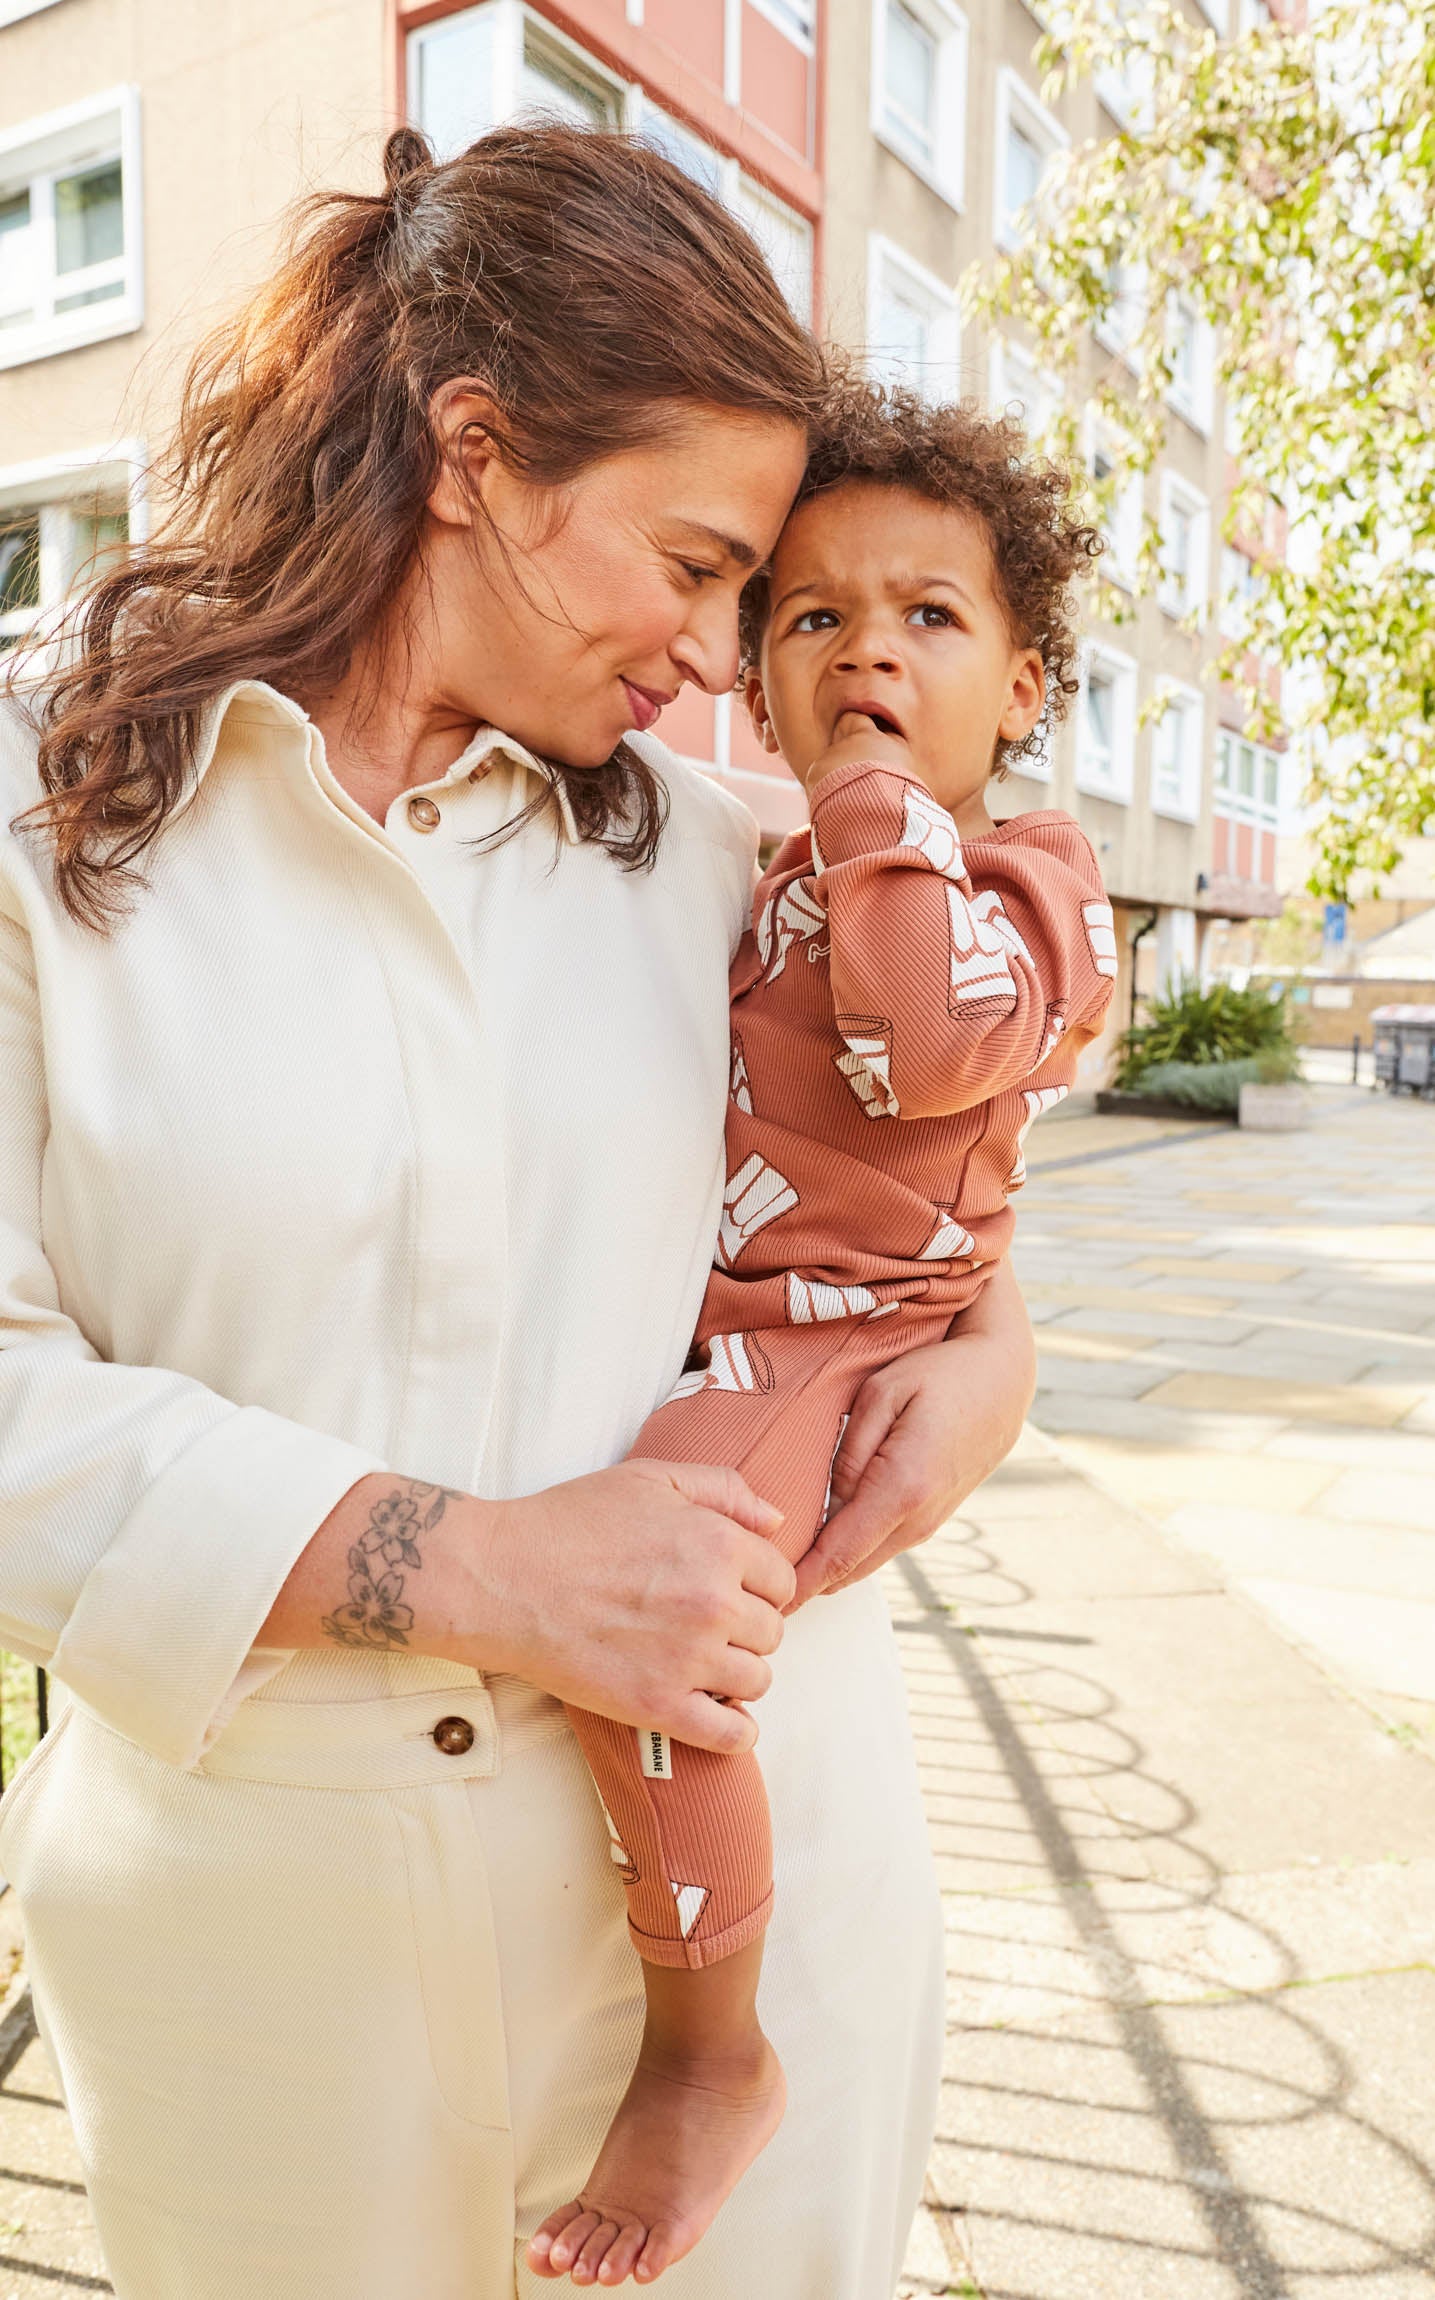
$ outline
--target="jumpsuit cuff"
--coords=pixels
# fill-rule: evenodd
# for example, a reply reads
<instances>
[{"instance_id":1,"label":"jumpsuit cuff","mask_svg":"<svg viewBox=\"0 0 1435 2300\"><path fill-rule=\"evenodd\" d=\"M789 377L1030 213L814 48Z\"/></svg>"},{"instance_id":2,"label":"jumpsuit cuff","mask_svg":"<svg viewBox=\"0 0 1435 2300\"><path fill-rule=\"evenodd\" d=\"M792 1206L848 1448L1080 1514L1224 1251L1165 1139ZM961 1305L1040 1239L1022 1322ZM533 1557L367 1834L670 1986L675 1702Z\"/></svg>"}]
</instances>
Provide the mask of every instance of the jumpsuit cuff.
<instances>
[{"instance_id":1,"label":"jumpsuit cuff","mask_svg":"<svg viewBox=\"0 0 1435 2300\"><path fill-rule=\"evenodd\" d=\"M774 1894L770 1890L758 1908L720 1933L697 1939L675 1939L642 1933L629 1918L629 1934L640 1958L645 1962L672 1968L699 1970L717 1963L747 1946L765 1932L771 1915Z\"/></svg>"}]
</instances>

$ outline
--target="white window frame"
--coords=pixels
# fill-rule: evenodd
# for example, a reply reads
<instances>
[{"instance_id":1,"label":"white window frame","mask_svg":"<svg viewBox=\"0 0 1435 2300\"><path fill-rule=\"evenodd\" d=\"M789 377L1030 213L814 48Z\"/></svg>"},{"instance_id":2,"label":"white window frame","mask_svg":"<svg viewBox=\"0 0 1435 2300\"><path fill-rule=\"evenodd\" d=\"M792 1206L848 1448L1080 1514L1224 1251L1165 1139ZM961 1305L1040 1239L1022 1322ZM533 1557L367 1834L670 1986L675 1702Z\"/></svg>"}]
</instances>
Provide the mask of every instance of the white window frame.
<instances>
[{"instance_id":1,"label":"white window frame","mask_svg":"<svg viewBox=\"0 0 1435 2300\"><path fill-rule=\"evenodd\" d=\"M1144 472L1135 469L1118 485L1106 533L1109 547L1100 563L1101 574L1127 591L1136 590L1140 576L1140 558L1144 535ZM1095 480L1094 466L1098 453L1107 455L1114 464L1118 459L1112 451L1111 435L1104 429L1094 410L1088 407L1083 424L1083 452L1088 470Z\"/></svg>"},{"instance_id":2,"label":"white window frame","mask_svg":"<svg viewBox=\"0 0 1435 2300\"><path fill-rule=\"evenodd\" d=\"M1228 36L1230 30L1231 0L1197 0L1197 4L1213 28L1223 37Z\"/></svg>"},{"instance_id":3,"label":"white window frame","mask_svg":"<svg viewBox=\"0 0 1435 2300\"><path fill-rule=\"evenodd\" d=\"M31 323L0 329L0 370L136 331L144 320L140 106L139 88L126 83L0 132L0 198L28 188L32 201L32 229L44 233L52 254L44 279L49 293L36 298L42 308ZM121 281L121 294L65 313L53 310L58 275L54 272L50 188L56 178L86 164L101 165L118 158L122 174L123 255L89 268Z\"/></svg>"},{"instance_id":4,"label":"white window frame","mask_svg":"<svg viewBox=\"0 0 1435 2300\"><path fill-rule=\"evenodd\" d=\"M1284 776L1284 755L1231 728L1219 728L1216 746L1216 777L1213 790L1214 811L1233 823L1248 825L1257 833L1267 832L1280 837L1283 823L1282 791ZM1244 749L1253 753L1253 787L1249 797L1239 791L1239 753ZM1276 798L1268 801L1264 794L1266 770L1274 762ZM1223 784L1220 774L1223 753L1228 765L1228 778Z\"/></svg>"},{"instance_id":5,"label":"white window frame","mask_svg":"<svg viewBox=\"0 0 1435 2300\"><path fill-rule=\"evenodd\" d=\"M1008 413L1013 401L1021 402L1021 420L1030 437L1040 435L1063 402L1059 385L1022 347L1001 336L994 339L990 351L988 399L991 412L998 416Z\"/></svg>"},{"instance_id":6,"label":"white window frame","mask_svg":"<svg viewBox=\"0 0 1435 2300\"><path fill-rule=\"evenodd\" d=\"M0 516L34 510L40 513L39 603L33 610L19 609L0 616L0 640L13 642L39 627L70 596L76 576L84 572L76 561L71 512L88 510L98 496L124 502L128 517L130 542L142 541L148 530L147 459L142 441L132 438L99 448L0 467Z\"/></svg>"},{"instance_id":7,"label":"white window frame","mask_svg":"<svg viewBox=\"0 0 1435 2300\"><path fill-rule=\"evenodd\" d=\"M970 43L969 21L955 0L900 0L909 13L930 35L935 49L934 153L929 165L890 129L886 117L887 0L872 0L872 43L870 124L872 136L958 212L964 212Z\"/></svg>"},{"instance_id":8,"label":"white window frame","mask_svg":"<svg viewBox=\"0 0 1435 2300\"><path fill-rule=\"evenodd\" d=\"M1168 301L1168 336L1173 338L1179 314L1186 314L1191 321L1192 376L1189 388L1185 387L1174 369L1167 394L1168 404L1204 437L1209 437L1214 419L1215 387L1215 337L1210 324L1188 298L1173 294Z\"/></svg>"},{"instance_id":9,"label":"white window frame","mask_svg":"<svg viewBox=\"0 0 1435 2300\"><path fill-rule=\"evenodd\" d=\"M1240 37L1259 29L1269 28L1274 19L1268 0L1238 0L1237 11L1237 32Z\"/></svg>"},{"instance_id":10,"label":"white window frame","mask_svg":"<svg viewBox=\"0 0 1435 2300\"><path fill-rule=\"evenodd\" d=\"M1208 498L1176 473L1165 470L1160 478L1160 544L1163 567L1159 599L1164 612L1179 622L1192 617L1203 623L1209 600L1210 507ZM1165 557L1174 515L1178 510L1191 520L1191 554L1184 594L1177 594L1165 569Z\"/></svg>"},{"instance_id":11,"label":"white window frame","mask_svg":"<svg viewBox=\"0 0 1435 2300\"><path fill-rule=\"evenodd\" d=\"M1163 682L1162 697L1164 707L1153 724L1150 769L1150 805L1154 814L1193 825L1200 820L1205 772L1205 698L1199 689L1175 682ZM1162 724L1174 710L1182 714L1181 788L1175 793L1162 792L1159 780Z\"/></svg>"},{"instance_id":12,"label":"white window frame","mask_svg":"<svg viewBox=\"0 0 1435 2300\"><path fill-rule=\"evenodd\" d=\"M10 25L55 4L57 0L0 0L0 30Z\"/></svg>"},{"instance_id":13,"label":"white window frame","mask_svg":"<svg viewBox=\"0 0 1435 2300\"><path fill-rule=\"evenodd\" d=\"M1021 233L1013 229L1005 207L1007 145L1014 118L1042 153L1043 169L1057 153L1070 147L1070 134L1013 69L1006 65L998 71L996 83L993 190L993 238L997 246L1012 252L1023 244Z\"/></svg>"},{"instance_id":14,"label":"white window frame","mask_svg":"<svg viewBox=\"0 0 1435 2300\"><path fill-rule=\"evenodd\" d=\"M520 92L526 37L531 32L579 77L610 91L619 123L626 132L640 135L655 118L666 123L680 136L702 146L706 139L680 119L671 118L638 83L626 81L599 63L586 49L522 0L478 0L478 5L435 19L408 32L405 51L407 116L421 127L422 56L426 42L452 30L463 18L481 19L489 28L493 78L489 106L465 126L465 143L505 121L521 115ZM711 145L716 195L752 230L766 252L796 314L809 324L812 315L814 234L811 220L743 171L736 157ZM793 248L805 252L805 270L778 261L772 235L764 237L761 220L769 214L787 231ZM461 146L439 147L440 158Z\"/></svg>"},{"instance_id":15,"label":"white window frame","mask_svg":"<svg viewBox=\"0 0 1435 2300\"><path fill-rule=\"evenodd\" d=\"M1144 84L1148 72L1135 77L1129 65L1118 67L1106 67L1095 74L1095 86L1099 100L1121 129L1138 133L1148 131L1153 123L1153 100L1151 88ZM1141 0L1115 0L1122 19L1135 14L1141 6Z\"/></svg>"},{"instance_id":16,"label":"white window frame","mask_svg":"<svg viewBox=\"0 0 1435 2300\"><path fill-rule=\"evenodd\" d=\"M1100 643L1090 642L1083 651L1081 695L1079 699L1076 732L1074 781L1079 792L1129 805L1134 791L1136 742L1138 665L1132 656ZM1113 688L1113 720L1110 773L1097 765L1088 733L1087 696L1093 671L1100 672Z\"/></svg>"},{"instance_id":17,"label":"white window frame","mask_svg":"<svg viewBox=\"0 0 1435 2300\"><path fill-rule=\"evenodd\" d=\"M885 275L895 274L911 300L925 306L932 335L933 354L922 377L900 378L932 401L956 397L960 388L961 348L961 314L958 293L897 244L879 233L870 233L869 237L866 312L867 363L874 373L886 373L880 365L881 346L876 339L877 313Z\"/></svg>"}]
</instances>

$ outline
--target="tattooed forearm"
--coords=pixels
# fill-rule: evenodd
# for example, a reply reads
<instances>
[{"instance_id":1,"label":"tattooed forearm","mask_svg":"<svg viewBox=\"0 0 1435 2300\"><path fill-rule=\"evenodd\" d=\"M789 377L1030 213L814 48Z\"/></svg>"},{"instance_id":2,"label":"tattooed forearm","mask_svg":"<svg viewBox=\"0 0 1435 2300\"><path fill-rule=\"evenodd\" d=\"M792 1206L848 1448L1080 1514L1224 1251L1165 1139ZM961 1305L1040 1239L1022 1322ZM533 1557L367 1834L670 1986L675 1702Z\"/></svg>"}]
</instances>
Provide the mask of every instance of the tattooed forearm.
<instances>
[{"instance_id":1,"label":"tattooed forearm","mask_svg":"<svg viewBox=\"0 0 1435 2300\"><path fill-rule=\"evenodd\" d=\"M372 1504L368 1525L348 1552L349 1601L321 1619L325 1636L341 1644L369 1650L407 1646L414 1623L413 1607L404 1601L407 1577L423 1568L421 1541L440 1521L449 1502L462 1498L457 1492L417 1481L401 1480Z\"/></svg>"}]
</instances>

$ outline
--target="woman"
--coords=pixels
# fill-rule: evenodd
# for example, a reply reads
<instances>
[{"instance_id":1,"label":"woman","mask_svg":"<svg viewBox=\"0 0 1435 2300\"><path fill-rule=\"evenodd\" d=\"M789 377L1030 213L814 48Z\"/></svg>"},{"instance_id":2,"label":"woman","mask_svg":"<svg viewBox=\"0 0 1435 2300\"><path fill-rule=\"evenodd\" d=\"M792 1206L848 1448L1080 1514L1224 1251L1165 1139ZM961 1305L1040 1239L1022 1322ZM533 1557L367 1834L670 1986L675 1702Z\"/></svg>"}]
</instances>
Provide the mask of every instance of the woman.
<instances>
[{"instance_id":1,"label":"woman","mask_svg":"<svg viewBox=\"0 0 1435 2300\"><path fill-rule=\"evenodd\" d=\"M642 2001L598 1803L558 1704L566 1699L718 1749L748 1745L757 1695L781 1863L763 2015L790 2077L788 2123L695 2254L665 2281L675 2300L888 2300L929 2141L940 2031L940 1937L899 1681L871 1568L926 1533L1007 1448L1027 1397L1029 1336L1014 1288L993 1288L979 1324L872 1382L853 1415L824 1601L793 1612L794 1576L762 1539L765 1505L728 1472L620 1460L683 1361L717 1226L727 1062L725 971L747 908L755 836L744 810L645 733L685 679L717 694L735 677L737 593L771 547L798 479L823 368L741 229L656 153L556 127L499 132L440 169L408 131L390 141L384 194L321 201L291 260L195 370L179 432L173 536L97 586L73 657L0 739L0 1041L0 1641L51 1663L69 1704L0 1814L0 1860L23 1900L37 2004L66 2092L116 2293L139 2300L492 2300L540 2288L520 2258L525 2235L583 2176L631 2063Z\"/></svg>"}]
</instances>

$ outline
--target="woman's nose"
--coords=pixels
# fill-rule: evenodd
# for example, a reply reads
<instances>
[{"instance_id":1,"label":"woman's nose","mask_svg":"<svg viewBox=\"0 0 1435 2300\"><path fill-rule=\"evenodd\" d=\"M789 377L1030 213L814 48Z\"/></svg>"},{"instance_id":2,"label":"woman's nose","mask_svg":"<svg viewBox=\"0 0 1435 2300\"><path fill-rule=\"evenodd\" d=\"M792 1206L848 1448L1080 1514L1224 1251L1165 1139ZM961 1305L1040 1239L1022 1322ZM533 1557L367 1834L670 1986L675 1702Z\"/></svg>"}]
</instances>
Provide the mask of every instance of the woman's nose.
<instances>
[{"instance_id":1,"label":"woman's nose","mask_svg":"<svg viewBox=\"0 0 1435 2300\"><path fill-rule=\"evenodd\" d=\"M687 677L706 693L715 695L730 691L735 686L740 666L737 630L725 619L722 625L713 624L684 629L670 646L671 658Z\"/></svg>"}]
</instances>

